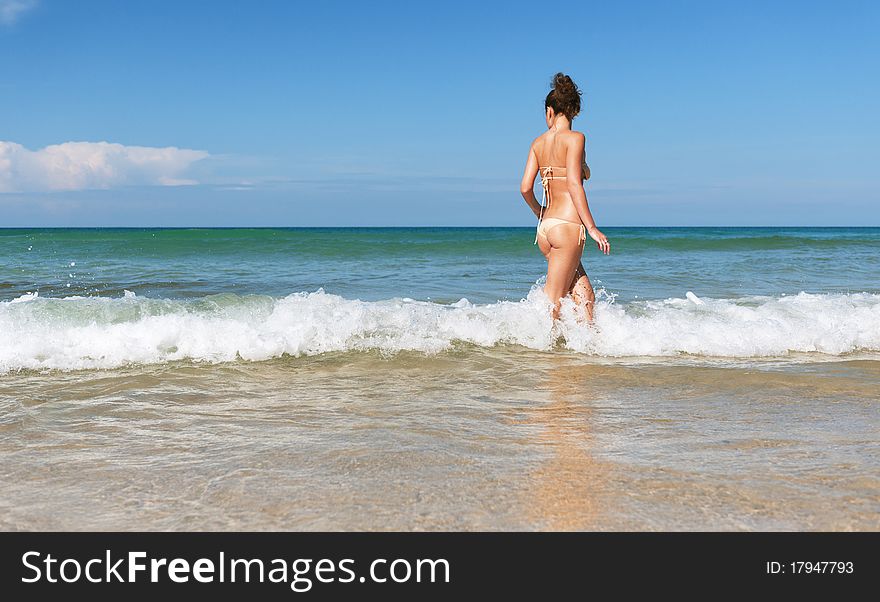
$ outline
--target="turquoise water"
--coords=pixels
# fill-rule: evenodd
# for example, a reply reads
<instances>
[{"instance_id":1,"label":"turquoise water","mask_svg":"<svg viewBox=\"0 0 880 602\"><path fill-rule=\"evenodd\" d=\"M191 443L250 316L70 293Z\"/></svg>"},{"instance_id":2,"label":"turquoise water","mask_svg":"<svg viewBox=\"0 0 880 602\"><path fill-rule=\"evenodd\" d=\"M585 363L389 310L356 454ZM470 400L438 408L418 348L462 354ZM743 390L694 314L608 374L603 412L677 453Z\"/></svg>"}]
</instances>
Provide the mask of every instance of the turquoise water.
<instances>
[{"instance_id":1,"label":"turquoise water","mask_svg":"<svg viewBox=\"0 0 880 602\"><path fill-rule=\"evenodd\" d=\"M276 297L321 288L349 299L378 300L402 297L446 303L465 298L476 303L522 299L545 270L545 263L533 243L534 231L530 228L275 228L263 229L0 229L0 299L9 300L34 290L47 297L78 295L120 296L125 289L145 297L184 298L226 293L270 295ZM605 228L613 244L613 254L608 258L587 247L583 261L592 279L622 301L679 297L689 290L700 296L731 298L755 295L795 294L802 291L817 293L880 292L880 228Z\"/></svg>"},{"instance_id":2,"label":"turquoise water","mask_svg":"<svg viewBox=\"0 0 880 602\"><path fill-rule=\"evenodd\" d=\"M392 354L403 351L434 353L464 346L547 349L560 347L591 357L661 357L796 358L880 353L880 228L608 228L613 251L608 257L589 247L583 261L598 293L595 326L578 323L573 308L565 304L561 323L553 330L540 285L546 266L527 228L278 229L60 229L0 231L0 370L106 368L181 360L217 362L374 350Z\"/></svg>"}]
</instances>

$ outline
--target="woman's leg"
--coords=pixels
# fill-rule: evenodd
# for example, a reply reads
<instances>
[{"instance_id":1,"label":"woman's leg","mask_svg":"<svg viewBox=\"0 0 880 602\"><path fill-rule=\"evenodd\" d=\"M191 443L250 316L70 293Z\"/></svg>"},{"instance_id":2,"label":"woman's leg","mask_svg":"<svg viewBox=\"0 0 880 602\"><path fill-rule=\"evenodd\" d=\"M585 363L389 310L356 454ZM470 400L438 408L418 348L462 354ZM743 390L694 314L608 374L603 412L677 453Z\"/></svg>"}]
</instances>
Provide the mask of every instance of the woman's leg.
<instances>
[{"instance_id":1,"label":"woman's leg","mask_svg":"<svg viewBox=\"0 0 880 602\"><path fill-rule=\"evenodd\" d=\"M580 225L572 223L557 224L547 232L547 243L549 243L549 252L545 254L548 260L548 272L544 289L545 293L554 305L553 318L558 319L561 298L569 293L572 289L572 283L579 265L583 247L583 242L580 235Z\"/></svg>"},{"instance_id":2,"label":"woman's leg","mask_svg":"<svg viewBox=\"0 0 880 602\"><path fill-rule=\"evenodd\" d=\"M593 288L582 264L579 262L571 287L570 293L574 301L582 310L586 317L588 322L592 322L594 315L595 294Z\"/></svg>"}]
</instances>

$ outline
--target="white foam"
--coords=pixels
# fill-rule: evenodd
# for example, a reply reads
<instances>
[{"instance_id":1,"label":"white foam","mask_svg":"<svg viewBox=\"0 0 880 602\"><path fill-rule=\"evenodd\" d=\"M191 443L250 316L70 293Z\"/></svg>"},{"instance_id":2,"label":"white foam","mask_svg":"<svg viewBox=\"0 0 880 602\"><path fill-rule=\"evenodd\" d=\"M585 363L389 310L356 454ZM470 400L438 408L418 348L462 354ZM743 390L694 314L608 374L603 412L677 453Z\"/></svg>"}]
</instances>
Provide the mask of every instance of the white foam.
<instances>
[{"instance_id":1,"label":"white foam","mask_svg":"<svg viewBox=\"0 0 880 602\"><path fill-rule=\"evenodd\" d=\"M20 296L7 302L9 303L19 303L31 301L39 297L39 291L33 292L27 292Z\"/></svg>"},{"instance_id":2,"label":"white foam","mask_svg":"<svg viewBox=\"0 0 880 602\"><path fill-rule=\"evenodd\" d=\"M702 305L705 303L691 291L687 291L686 294L686 298L692 302L697 305Z\"/></svg>"},{"instance_id":3,"label":"white foam","mask_svg":"<svg viewBox=\"0 0 880 602\"><path fill-rule=\"evenodd\" d=\"M321 354L326 352L372 350L390 353L407 350L434 354L461 343L483 346L516 345L545 351L554 347L546 296L536 286L524 301L475 304L463 298L451 306L402 298L368 303L322 292L292 294L283 298L225 294L187 301L139 297L127 290L122 298L90 297L44 298L33 292L0 304L0 373L15 370L107 368L181 360L219 362ZM585 354L610 357L695 355L713 357L784 357L794 352L837 355L857 351L880 351L880 295L866 293L844 294L801 294L778 297L751 297L733 300L705 298L698 304L688 297L616 304L612 295L599 293L595 326L589 327L575 321L573 304L565 302L559 331L568 349Z\"/></svg>"}]
</instances>

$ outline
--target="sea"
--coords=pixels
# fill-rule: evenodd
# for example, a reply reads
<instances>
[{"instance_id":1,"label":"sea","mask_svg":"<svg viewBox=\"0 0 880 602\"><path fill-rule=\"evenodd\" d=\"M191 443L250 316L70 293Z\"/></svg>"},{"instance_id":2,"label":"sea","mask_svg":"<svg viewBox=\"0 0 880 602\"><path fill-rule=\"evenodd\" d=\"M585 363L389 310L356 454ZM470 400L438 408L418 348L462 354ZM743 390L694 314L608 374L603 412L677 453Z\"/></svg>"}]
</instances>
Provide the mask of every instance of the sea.
<instances>
[{"instance_id":1,"label":"sea","mask_svg":"<svg viewBox=\"0 0 880 602\"><path fill-rule=\"evenodd\" d=\"M0 229L0 530L879 530L880 510L880 228L609 227L610 256L588 245L582 261L596 291L595 322L584 324L568 299L555 326L541 288L547 264L534 244L534 228L158 228Z\"/></svg>"}]
</instances>

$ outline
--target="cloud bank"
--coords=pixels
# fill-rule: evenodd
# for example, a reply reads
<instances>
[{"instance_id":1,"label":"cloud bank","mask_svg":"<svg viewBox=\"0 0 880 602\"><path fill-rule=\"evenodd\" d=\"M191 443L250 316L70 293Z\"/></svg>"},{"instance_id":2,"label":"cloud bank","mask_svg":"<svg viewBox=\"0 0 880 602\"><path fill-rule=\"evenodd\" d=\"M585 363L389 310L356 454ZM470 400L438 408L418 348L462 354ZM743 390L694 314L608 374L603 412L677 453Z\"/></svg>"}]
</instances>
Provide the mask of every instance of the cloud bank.
<instances>
[{"instance_id":1,"label":"cloud bank","mask_svg":"<svg viewBox=\"0 0 880 602\"><path fill-rule=\"evenodd\" d=\"M37 6L39 0L0 0L0 24L11 25L23 14L29 11Z\"/></svg>"},{"instance_id":2,"label":"cloud bank","mask_svg":"<svg viewBox=\"0 0 880 602\"><path fill-rule=\"evenodd\" d=\"M205 151L167 147L161 148L123 145L105 142L67 142L32 151L17 143L0 141L0 192L35 192L104 189L122 186L149 185L174 186L199 184L194 180L183 176L192 164L209 156Z\"/></svg>"}]
</instances>

